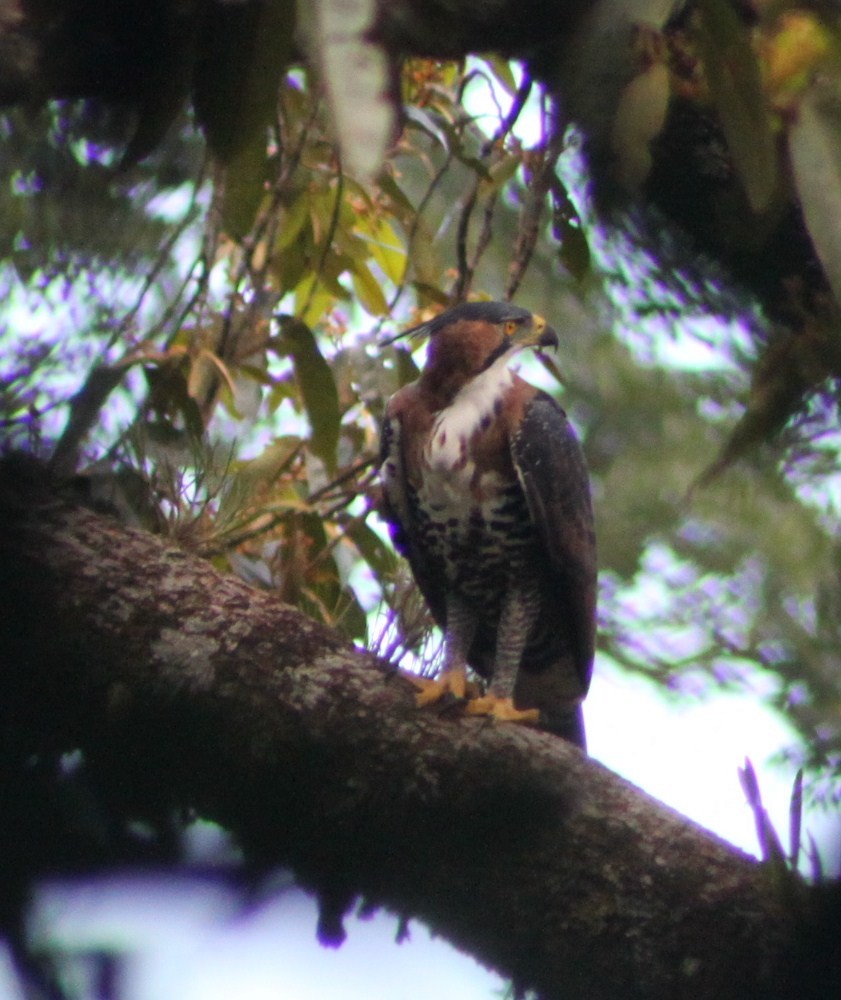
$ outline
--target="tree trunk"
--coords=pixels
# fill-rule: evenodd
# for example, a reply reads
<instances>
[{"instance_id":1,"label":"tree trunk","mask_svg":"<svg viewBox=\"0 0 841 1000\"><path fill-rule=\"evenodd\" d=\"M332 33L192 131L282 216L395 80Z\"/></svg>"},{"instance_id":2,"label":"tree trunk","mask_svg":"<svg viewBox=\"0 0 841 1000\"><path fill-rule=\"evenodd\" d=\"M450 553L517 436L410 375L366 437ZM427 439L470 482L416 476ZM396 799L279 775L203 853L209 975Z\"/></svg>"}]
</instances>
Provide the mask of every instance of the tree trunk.
<instances>
[{"instance_id":1,"label":"tree trunk","mask_svg":"<svg viewBox=\"0 0 841 1000\"><path fill-rule=\"evenodd\" d=\"M415 709L412 686L392 669L294 610L153 536L123 527L46 489L40 471L8 460L0 471L0 629L2 722L38 748L80 749L121 785L156 800L159 808L190 808L233 831L251 862L291 866L301 884L320 894L324 940L341 940L341 916L356 897L416 918L523 987L547 997L615 998L662 997L732 998L810 995L794 964L802 961L810 893L676 814L557 738L533 730Z\"/></svg>"}]
</instances>

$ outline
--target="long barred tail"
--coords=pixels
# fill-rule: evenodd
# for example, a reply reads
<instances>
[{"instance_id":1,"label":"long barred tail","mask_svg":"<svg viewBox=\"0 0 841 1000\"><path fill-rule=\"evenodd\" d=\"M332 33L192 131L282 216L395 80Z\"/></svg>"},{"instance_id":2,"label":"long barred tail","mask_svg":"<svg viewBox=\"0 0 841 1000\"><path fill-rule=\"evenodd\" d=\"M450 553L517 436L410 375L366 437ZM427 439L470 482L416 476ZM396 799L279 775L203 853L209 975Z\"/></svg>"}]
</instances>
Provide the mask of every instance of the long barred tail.
<instances>
[{"instance_id":1,"label":"long barred tail","mask_svg":"<svg viewBox=\"0 0 841 1000\"><path fill-rule=\"evenodd\" d=\"M541 711L539 726L542 730L549 732L566 740L579 747L582 751L587 752L586 737L582 706L578 704L563 713L549 715Z\"/></svg>"}]
</instances>

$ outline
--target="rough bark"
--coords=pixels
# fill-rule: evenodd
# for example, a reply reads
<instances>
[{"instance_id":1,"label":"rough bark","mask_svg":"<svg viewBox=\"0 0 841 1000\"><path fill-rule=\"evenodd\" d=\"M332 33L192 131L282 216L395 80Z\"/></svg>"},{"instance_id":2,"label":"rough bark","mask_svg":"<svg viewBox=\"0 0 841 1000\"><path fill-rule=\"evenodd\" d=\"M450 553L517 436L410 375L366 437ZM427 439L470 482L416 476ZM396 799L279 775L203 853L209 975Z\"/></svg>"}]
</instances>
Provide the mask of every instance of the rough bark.
<instances>
[{"instance_id":1,"label":"rough bark","mask_svg":"<svg viewBox=\"0 0 841 1000\"><path fill-rule=\"evenodd\" d=\"M768 870L548 734L415 710L411 686L401 676L291 608L163 542L45 492L38 480L7 463L0 478L0 695L5 727L27 734L33 746L78 747L129 789L142 787L163 805L190 807L235 832L251 861L291 866L299 880L322 897L322 934L340 938L342 911L356 896L424 921L455 944L544 997L762 997L807 996L802 980L790 985L807 898L799 889L785 892Z\"/></svg>"}]
</instances>

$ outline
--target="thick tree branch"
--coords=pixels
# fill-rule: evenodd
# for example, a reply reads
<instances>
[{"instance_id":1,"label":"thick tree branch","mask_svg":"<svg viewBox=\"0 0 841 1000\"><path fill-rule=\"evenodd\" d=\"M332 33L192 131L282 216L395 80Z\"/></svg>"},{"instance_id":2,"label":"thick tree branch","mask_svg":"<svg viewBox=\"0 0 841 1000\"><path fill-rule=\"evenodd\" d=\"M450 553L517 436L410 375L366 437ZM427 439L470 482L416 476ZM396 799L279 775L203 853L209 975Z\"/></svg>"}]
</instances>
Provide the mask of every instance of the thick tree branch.
<instances>
[{"instance_id":1,"label":"thick tree branch","mask_svg":"<svg viewBox=\"0 0 841 1000\"><path fill-rule=\"evenodd\" d=\"M191 807L235 832L251 860L288 866L323 899L323 933L339 935L341 911L358 895L424 921L458 945L544 997L730 997L805 996L802 981L789 993L792 941L799 917L769 871L548 734L416 711L410 685L384 665L272 597L216 572L209 564L47 492L27 467L7 462L0 476L1 655L0 692L4 728L24 733L33 749L79 747L129 789L144 789L163 805Z\"/></svg>"}]
</instances>

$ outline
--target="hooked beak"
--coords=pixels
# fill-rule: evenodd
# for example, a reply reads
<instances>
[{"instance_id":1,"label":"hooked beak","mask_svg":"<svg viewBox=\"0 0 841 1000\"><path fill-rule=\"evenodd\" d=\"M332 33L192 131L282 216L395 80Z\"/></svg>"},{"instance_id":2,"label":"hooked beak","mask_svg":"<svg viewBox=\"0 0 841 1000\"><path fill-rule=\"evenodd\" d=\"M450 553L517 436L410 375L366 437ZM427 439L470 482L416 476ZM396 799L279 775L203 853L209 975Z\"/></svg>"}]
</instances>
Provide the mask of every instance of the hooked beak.
<instances>
[{"instance_id":1,"label":"hooked beak","mask_svg":"<svg viewBox=\"0 0 841 1000\"><path fill-rule=\"evenodd\" d=\"M542 316L534 314L530 325L523 327L512 336L512 342L519 347L556 348L560 345L558 335Z\"/></svg>"}]
</instances>

